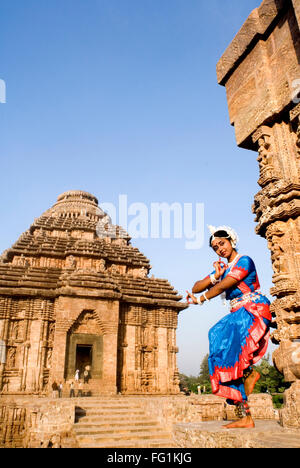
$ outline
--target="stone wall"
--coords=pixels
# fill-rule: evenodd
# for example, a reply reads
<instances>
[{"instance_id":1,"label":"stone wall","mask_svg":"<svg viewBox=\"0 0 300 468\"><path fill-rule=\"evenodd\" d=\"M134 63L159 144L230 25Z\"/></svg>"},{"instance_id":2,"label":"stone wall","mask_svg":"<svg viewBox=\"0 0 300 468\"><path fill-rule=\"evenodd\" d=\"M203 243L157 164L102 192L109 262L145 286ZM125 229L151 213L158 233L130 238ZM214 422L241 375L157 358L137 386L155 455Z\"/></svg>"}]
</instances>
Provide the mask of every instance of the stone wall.
<instances>
[{"instance_id":1,"label":"stone wall","mask_svg":"<svg viewBox=\"0 0 300 468\"><path fill-rule=\"evenodd\" d=\"M267 394L251 394L248 398L251 414L254 420L279 420L280 414L280 410L274 408L271 395ZM237 419L234 411L235 407L232 405L225 404L225 418L223 419L230 420L228 421Z\"/></svg>"},{"instance_id":2,"label":"stone wall","mask_svg":"<svg viewBox=\"0 0 300 468\"><path fill-rule=\"evenodd\" d=\"M129 394L145 393L160 394L179 394L179 375L176 356L178 349L176 345L176 335L178 311L168 308L147 307L139 305L122 304L120 312L120 323L118 349L118 386L120 393Z\"/></svg>"},{"instance_id":3,"label":"stone wall","mask_svg":"<svg viewBox=\"0 0 300 468\"><path fill-rule=\"evenodd\" d=\"M46 399L41 400L33 397L28 400L21 398L10 399L2 398L0 405L0 447L9 448L76 448L78 445L73 430L73 425L75 421L75 405L72 401L66 400L62 401Z\"/></svg>"},{"instance_id":4,"label":"stone wall","mask_svg":"<svg viewBox=\"0 0 300 468\"><path fill-rule=\"evenodd\" d=\"M140 401L145 411L159 420L163 426L171 430L175 424L183 422L186 423L212 421L235 420L236 416L234 412L234 406L228 405L223 398L213 395L197 395L185 396L181 394L176 396L163 396L139 397L133 397ZM275 420L279 420L279 412L273 407L272 398L269 394L252 394L249 398L250 409L254 419Z\"/></svg>"},{"instance_id":5,"label":"stone wall","mask_svg":"<svg viewBox=\"0 0 300 468\"><path fill-rule=\"evenodd\" d=\"M146 397L141 400L144 409L150 416L152 415L160 421L162 425L170 430L172 430L174 424L181 422L191 422L211 420L222 420L224 417L224 399L213 395L203 396L191 396L177 395L179 396L157 397Z\"/></svg>"},{"instance_id":6,"label":"stone wall","mask_svg":"<svg viewBox=\"0 0 300 468\"><path fill-rule=\"evenodd\" d=\"M21 405L17 405L12 401L4 402L2 401L0 405L0 448L22 448L24 445L24 440L26 436L26 408Z\"/></svg>"}]
</instances>

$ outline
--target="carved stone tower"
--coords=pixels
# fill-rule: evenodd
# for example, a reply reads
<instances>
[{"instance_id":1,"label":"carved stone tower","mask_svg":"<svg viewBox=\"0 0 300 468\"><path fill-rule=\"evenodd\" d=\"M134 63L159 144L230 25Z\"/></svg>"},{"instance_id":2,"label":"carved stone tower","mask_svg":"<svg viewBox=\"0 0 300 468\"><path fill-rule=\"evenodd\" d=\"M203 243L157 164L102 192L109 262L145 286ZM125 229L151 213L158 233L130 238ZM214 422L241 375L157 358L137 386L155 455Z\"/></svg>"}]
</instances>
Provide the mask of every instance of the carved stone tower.
<instances>
[{"instance_id":1,"label":"carved stone tower","mask_svg":"<svg viewBox=\"0 0 300 468\"><path fill-rule=\"evenodd\" d=\"M182 298L166 280L149 277L150 264L146 257L131 245L129 236L121 227L112 225L105 213L99 208L97 199L91 194L80 191L70 191L59 196L56 204L35 221L13 246L2 254L0 265L0 394L49 394L53 382L67 382L74 379L75 371L79 369L81 378L86 367L89 371L91 379L89 384L92 394L137 393L175 394L179 392L179 376L176 361L176 331L178 313L187 306L179 302Z\"/></svg>"},{"instance_id":2,"label":"carved stone tower","mask_svg":"<svg viewBox=\"0 0 300 468\"><path fill-rule=\"evenodd\" d=\"M300 217L300 101L298 93L300 92L300 0L264 0L259 8L254 10L223 55L217 66L218 82L226 87L230 118L230 122L235 128L237 144L243 148L258 151L258 160L260 171L259 185L261 189L255 197L253 209L257 222L256 233L267 239L273 266L273 287L270 292L276 298L271 307L277 329L272 336L273 341L280 345L273 355L275 365L284 374L285 380L292 383L290 389L285 392L285 407L281 414L281 424L288 426L300 426Z\"/></svg>"}]
</instances>

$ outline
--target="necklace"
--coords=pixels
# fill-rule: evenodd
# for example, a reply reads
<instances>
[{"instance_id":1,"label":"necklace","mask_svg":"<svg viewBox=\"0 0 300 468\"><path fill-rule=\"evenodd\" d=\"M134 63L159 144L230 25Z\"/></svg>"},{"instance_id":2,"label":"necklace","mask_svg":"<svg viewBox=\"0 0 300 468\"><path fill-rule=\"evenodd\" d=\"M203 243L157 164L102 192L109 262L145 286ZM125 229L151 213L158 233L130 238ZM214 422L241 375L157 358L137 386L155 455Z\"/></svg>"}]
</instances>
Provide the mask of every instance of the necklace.
<instances>
[{"instance_id":1,"label":"necklace","mask_svg":"<svg viewBox=\"0 0 300 468\"><path fill-rule=\"evenodd\" d=\"M242 255L237 254L236 256L231 262L227 264L227 269L229 266L230 270L230 271L237 262L241 256Z\"/></svg>"}]
</instances>

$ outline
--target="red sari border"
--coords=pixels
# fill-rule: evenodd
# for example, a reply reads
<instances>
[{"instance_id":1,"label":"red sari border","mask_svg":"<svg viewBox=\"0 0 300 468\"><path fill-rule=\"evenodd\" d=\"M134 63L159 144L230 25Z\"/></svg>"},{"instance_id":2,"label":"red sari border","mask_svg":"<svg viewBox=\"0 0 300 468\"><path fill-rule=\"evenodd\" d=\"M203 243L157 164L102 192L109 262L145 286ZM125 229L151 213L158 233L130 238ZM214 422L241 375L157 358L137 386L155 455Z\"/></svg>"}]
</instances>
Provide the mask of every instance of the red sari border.
<instances>
[{"instance_id":1,"label":"red sari border","mask_svg":"<svg viewBox=\"0 0 300 468\"><path fill-rule=\"evenodd\" d=\"M255 317L252 325L249 330L249 335L246 339L246 343L242 348L239 359L234 366L227 368L215 367L214 374L210 376L213 394L233 400L235 402L239 402L243 400L241 392L235 389L220 384L220 382L224 383L236 380L243 376L243 371L260 360L265 354L267 350L270 332L266 332L267 327L263 320L263 318L267 319L271 321L272 317L269 309L269 305L260 303L248 302L242 306ZM231 312L233 313L241 307L237 307Z\"/></svg>"}]
</instances>

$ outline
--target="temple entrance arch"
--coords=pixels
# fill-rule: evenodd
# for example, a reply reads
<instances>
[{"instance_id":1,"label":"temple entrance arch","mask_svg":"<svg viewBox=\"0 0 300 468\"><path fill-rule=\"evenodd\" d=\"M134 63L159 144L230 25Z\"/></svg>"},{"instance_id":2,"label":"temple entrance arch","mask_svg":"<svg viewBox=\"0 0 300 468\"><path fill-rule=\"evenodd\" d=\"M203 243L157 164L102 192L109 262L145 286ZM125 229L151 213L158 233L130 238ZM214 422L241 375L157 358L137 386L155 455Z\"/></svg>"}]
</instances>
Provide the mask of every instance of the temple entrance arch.
<instances>
[{"instance_id":1,"label":"temple entrance arch","mask_svg":"<svg viewBox=\"0 0 300 468\"><path fill-rule=\"evenodd\" d=\"M68 380L73 379L77 368L80 372L80 378L83 378L83 373L86 367L89 366L90 377L94 379L102 379L103 369L103 338L102 331L98 323L97 323L94 311L83 311L68 332L67 337L65 375L65 379Z\"/></svg>"}]
</instances>

